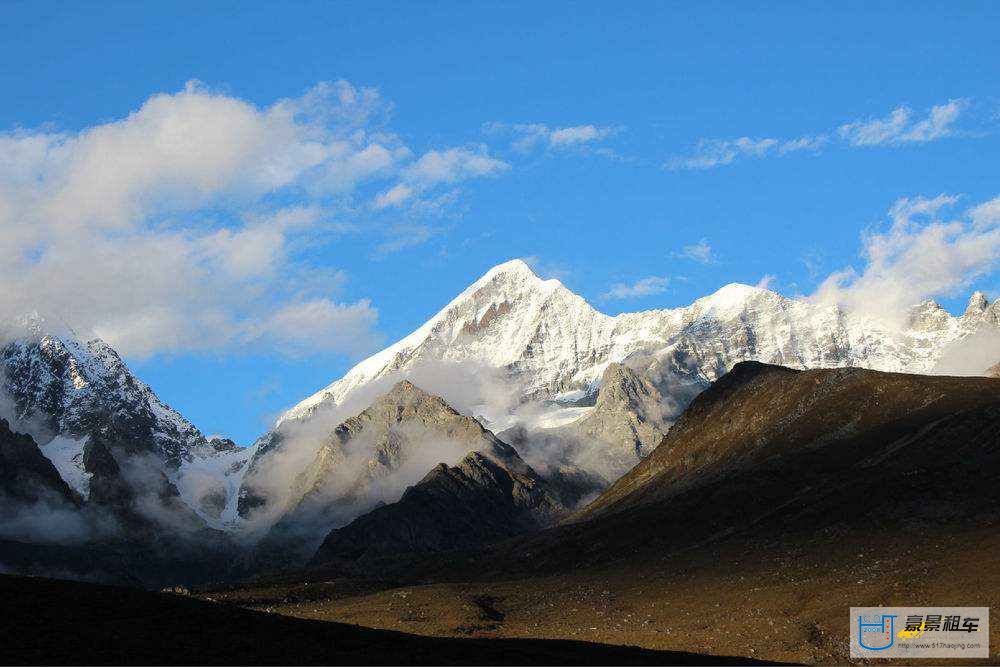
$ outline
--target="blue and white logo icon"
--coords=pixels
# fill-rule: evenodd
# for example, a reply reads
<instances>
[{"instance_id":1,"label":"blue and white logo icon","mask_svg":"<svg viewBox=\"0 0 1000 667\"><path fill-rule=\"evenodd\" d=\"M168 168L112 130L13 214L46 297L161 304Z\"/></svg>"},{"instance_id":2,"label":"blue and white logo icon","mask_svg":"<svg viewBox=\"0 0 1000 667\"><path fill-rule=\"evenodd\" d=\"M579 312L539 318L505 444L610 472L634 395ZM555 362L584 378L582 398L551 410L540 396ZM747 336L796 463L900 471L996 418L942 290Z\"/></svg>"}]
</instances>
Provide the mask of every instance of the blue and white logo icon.
<instances>
[{"instance_id":1,"label":"blue and white logo icon","mask_svg":"<svg viewBox=\"0 0 1000 667\"><path fill-rule=\"evenodd\" d=\"M882 614L878 615L858 615L858 621L859 625L858 642L862 648L875 651L888 649L893 645L895 637L894 624L895 615Z\"/></svg>"}]
</instances>

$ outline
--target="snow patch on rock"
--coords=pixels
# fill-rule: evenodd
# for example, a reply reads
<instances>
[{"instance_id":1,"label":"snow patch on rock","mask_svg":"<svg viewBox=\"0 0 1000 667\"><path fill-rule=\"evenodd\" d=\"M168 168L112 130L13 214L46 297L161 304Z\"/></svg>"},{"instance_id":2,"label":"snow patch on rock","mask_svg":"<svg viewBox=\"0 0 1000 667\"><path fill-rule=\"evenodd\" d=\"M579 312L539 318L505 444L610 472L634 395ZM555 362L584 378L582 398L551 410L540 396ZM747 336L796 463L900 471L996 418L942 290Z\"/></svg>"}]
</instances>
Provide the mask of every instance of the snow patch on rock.
<instances>
[{"instance_id":1,"label":"snow patch on rock","mask_svg":"<svg viewBox=\"0 0 1000 667\"><path fill-rule=\"evenodd\" d=\"M49 459L67 485L81 495L85 500L89 499L91 474L86 471L84 464L84 449L87 442L87 437L78 439L61 435L53 438L47 443L38 447L43 455Z\"/></svg>"}]
</instances>

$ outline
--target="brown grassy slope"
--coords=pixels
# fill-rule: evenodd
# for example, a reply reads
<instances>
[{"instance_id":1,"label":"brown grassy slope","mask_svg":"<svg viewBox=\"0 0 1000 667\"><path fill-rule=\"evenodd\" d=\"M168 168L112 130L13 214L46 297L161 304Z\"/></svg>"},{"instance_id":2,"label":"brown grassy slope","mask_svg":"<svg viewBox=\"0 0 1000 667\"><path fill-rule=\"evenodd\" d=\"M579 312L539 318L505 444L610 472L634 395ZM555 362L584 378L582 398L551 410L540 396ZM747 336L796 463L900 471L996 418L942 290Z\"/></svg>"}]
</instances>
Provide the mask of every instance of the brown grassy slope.
<instances>
[{"instance_id":1,"label":"brown grassy slope","mask_svg":"<svg viewBox=\"0 0 1000 667\"><path fill-rule=\"evenodd\" d=\"M303 618L329 620L433 636L571 639L718 655L742 655L764 660L829 664L848 663L848 609L852 606L912 605L1000 606L1000 533L994 525L955 527L935 525L888 533L851 532L836 528L750 540L738 536L662 556L623 548L619 559L603 566L514 579L464 578L434 583L344 582L271 584L211 593L216 599ZM971 662L996 665L1000 659L1000 626L991 625L992 659Z\"/></svg>"}]
</instances>

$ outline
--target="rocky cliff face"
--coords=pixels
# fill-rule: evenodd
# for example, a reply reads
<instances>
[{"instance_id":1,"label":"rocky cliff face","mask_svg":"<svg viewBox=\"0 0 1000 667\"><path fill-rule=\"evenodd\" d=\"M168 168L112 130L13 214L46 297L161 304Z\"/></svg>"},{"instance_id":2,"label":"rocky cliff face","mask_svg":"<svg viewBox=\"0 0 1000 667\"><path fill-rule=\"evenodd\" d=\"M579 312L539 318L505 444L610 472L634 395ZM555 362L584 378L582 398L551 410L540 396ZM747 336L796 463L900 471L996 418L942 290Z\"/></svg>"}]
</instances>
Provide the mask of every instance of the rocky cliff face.
<instances>
[{"instance_id":1,"label":"rocky cliff face","mask_svg":"<svg viewBox=\"0 0 1000 667\"><path fill-rule=\"evenodd\" d=\"M500 437L517 447L526 459L546 475L558 476L572 470L590 476L588 487L580 494L582 498L602 489L627 471L659 445L670 426L672 414L658 388L643 370L637 371L622 363L611 363L605 368L593 407L571 422L553 427L529 427L521 425L500 433ZM695 385L695 393L702 388Z\"/></svg>"},{"instance_id":2,"label":"rocky cliff face","mask_svg":"<svg viewBox=\"0 0 1000 667\"><path fill-rule=\"evenodd\" d=\"M289 480L288 496L285 500L289 511L306 512L307 508L331 503L335 505L384 500L379 493L382 483L401 471L407 472L415 481L440 459L456 460L467 452L490 446L497 438L474 419L460 414L439 397L426 393L408 381L401 381L356 415L330 427L302 470ZM254 469L245 480L244 489L253 491L271 471L267 464L269 455L279 458L292 447L306 446L294 432L280 432L259 457Z\"/></svg>"},{"instance_id":3,"label":"rocky cliff face","mask_svg":"<svg viewBox=\"0 0 1000 667\"><path fill-rule=\"evenodd\" d=\"M0 418L0 512L12 509L14 504L28 504L42 503L69 508L79 507L82 499L65 483L52 463L42 454L34 440L29 435L16 433L10 429L9 422Z\"/></svg>"},{"instance_id":4,"label":"rocky cliff face","mask_svg":"<svg viewBox=\"0 0 1000 667\"><path fill-rule=\"evenodd\" d=\"M663 399L656 387L647 379L621 363L613 363L608 365L602 377L595 406L591 412L576 423L576 428L582 437L599 439L611 443L622 445L623 453L642 458L655 448L664 434L662 428L665 422L662 406Z\"/></svg>"},{"instance_id":5,"label":"rocky cliff face","mask_svg":"<svg viewBox=\"0 0 1000 667\"><path fill-rule=\"evenodd\" d=\"M439 397L428 393L408 381L400 381L361 412L332 427L306 465L289 480L274 479L276 471L289 469L282 457L296 457L307 443L298 442L292 431L260 458L245 482L247 497L257 498L246 516L252 523L256 512L268 513L274 524L260 547L267 552L314 552L318 543L332 527L343 525L372 508L399 500L405 490L442 464L449 470L461 470L468 480L503 477L506 491L515 505L537 503L555 512L562 504L546 490L536 503L531 489L544 486L537 474L519 458L515 450L503 442L473 418L460 414Z\"/></svg>"},{"instance_id":6,"label":"rocky cliff face","mask_svg":"<svg viewBox=\"0 0 1000 667\"><path fill-rule=\"evenodd\" d=\"M88 499L96 485L107 494L110 463L134 472L161 478L183 504L203 517L197 521L213 524L205 499L206 489L216 486L235 497L235 488L228 490L225 482L234 464L244 459L244 452L228 439L207 439L199 430L157 397L150 387L136 378L112 348L99 339L81 340L68 328L33 315L8 328L0 340L0 412L13 423L16 429L31 434L67 484L84 499ZM208 469L220 479L214 484L205 484L205 477L191 475Z\"/></svg>"}]
</instances>

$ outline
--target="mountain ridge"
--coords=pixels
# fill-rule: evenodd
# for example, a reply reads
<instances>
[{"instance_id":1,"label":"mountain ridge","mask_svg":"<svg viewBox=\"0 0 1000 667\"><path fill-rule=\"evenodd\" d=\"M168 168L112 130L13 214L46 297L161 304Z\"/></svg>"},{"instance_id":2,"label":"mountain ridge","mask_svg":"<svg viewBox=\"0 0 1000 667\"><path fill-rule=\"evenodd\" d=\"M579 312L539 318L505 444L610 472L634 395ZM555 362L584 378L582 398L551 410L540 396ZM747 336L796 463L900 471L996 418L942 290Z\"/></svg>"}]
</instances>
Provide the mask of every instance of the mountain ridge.
<instances>
[{"instance_id":1,"label":"mountain ridge","mask_svg":"<svg viewBox=\"0 0 1000 667\"><path fill-rule=\"evenodd\" d=\"M33 313L6 327L0 342L0 410L16 430L29 433L66 482L85 499L89 493L89 481L95 472L88 468L87 448L96 438L116 451L123 460L143 460L176 487L183 502L209 526L217 524L206 510L204 498L194 492L205 482L201 471L207 467L220 477L219 485L224 493L235 494L235 488L224 489L225 471L244 454L231 440L207 437L179 413L161 400L148 385L135 376L117 352L100 338L82 338L68 326Z\"/></svg>"},{"instance_id":2,"label":"mountain ridge","mask_svg":"<svg viewBox=\"0 0 1000 667\"><path fill-rule=\"evenodd\" d=\"M277 443L267 455L272 460L247 477L248 499L253 498L246 520L257 521L253 513L263 511L272 523L257 550L266 561L312 555L321 540L332 530L358 530L347 525L373 512L385 520L376 532L427 545L433 538L414 534L412 529L399 527L418 518L401 518L399 507L411 505L415 495L424 494L424 505L442 504L443 494L451 496L461 486L468 501L478 501L480 507L490 505L512 521L508 531L524 530L526 525L545 525L544 515L566 514L557 496L561 490L552 489L513 449L472 417L460 414L439 396L427 392L405 379L378 396L367 408L331 427L284 494L270 494L269 471L284 467L282 456L296 457L297 445L304 450L309 443L283 442ZM455 533L440 513L423 524L429 530ZM431 482L440 473L453 479L449 490ZM469 507L446 499L443 504L465 512ZM484 537L497 533L496 525L491 530L474 532Z\"/></svg>"},{"instance_id":3,"label":"mountain ridge","mask_svg":"<svg viewBox=\"0 0 1000 667\"><path fill-rule=\"evenodd\" d=\"M982 292L973 293L962 316L953 316L931 299L912 307L902 330L832 305L788 298L764 288L732 283L683 307L606 316L554 279L542 280L522 260L512 260L491 268L412 333L353 367L345 375L284 413L253 455L256 462L284 431L324 421L340 409L388 383L411 377L507 438L530 463L541 470L553 456L570 456L559 465L613 482L652 449L693 397L741 361L753 360L796 368L859 367L892 372L944 372L942 365L974 337L988 335L1000 340L1000 305L988 301ZM596 404L606 372L617 364L649 386L644 392L658 396L658 414L601 420ZM573 446L566 438L604 443L589 449ZM624 451L609 459L599 448Z\"/></svg>"},{"instance_id":4,"label":"mountain ridge","mask_svg":"<svg viewBox=\"0 0 1000 667\"><path fill-rule=\"evenodd\" d=\"M994 525L1000 518L1000 491L994 482L1000 463L1000 382L997 378L929 376L846 368L799 370L745 361L694 400L657 448L592 502L557 525L442 561L405 554L358 564L370 573L422 582L488 581L555 576L583 569L605 572L623 565L656 570L666 558L696 551L709 559L721 543L736 548L794 540L802 546L822 535L843 535L861 546L876 536L918 537L922 540Z\"/></svg>"},{"instance_id":5,"label":"mountain ridge","mask_svg":"<svg viewBox=\"0 0 1000 667\"><path fill-rule=\"evenodd\" d=\"M732 282L684 307L605 315L554 279L542 280L521 260L515 259L493 267L409 335L352 367L346 374L283 413L275 424L308 418L325 403L339 403L361 386L394 373L404 374L426 360L480 363L506 371L512 379L521 380L523 397L555 397L578 390L594 391L605 365L638 354L660 355L681 354L695 361L693 371L706 384L724 373L736 361L753 358L798 367L852 365L890 371L930 372L942 348L972 333L979 323L1000 327L1000 306L989 303L981 291L973 294L963 315L954 317L930 299L914 306L905 330L893 333L888 326L830 305L788 298L766 289ZM691 337L729 338L729 345L701 347L693 343Z\"/></svg>"},{"instance_id":6,"label":"mountain ridge","mask_svg":"<svg viewBox=\"0 0 1000 667\"><path fill-rule=\"evenodd\" d=\"M606 475L609 482L654 448L659 432L665 431L694 395L739 362L748 359L783 363L796 368L858 366L898 371L928 372L947 350L980 331L996 331L1000 323L1000 305L974 292L962 316L952 316L931 300L913 307L905 331L894 332L836 307L787 298L762 288L732 283L683 307L606 316L554 279L542 280L522 260L511 260L487 271L414 332L357 365L341 378L291 409L251 447L242 450L229 440L206 437L130 372L122 358L102 340L81 340L69 328L33 315L20 324L21 335L4 339L0 354L13 425L32 432L41 450L71 487L85 498L91 473L84 464L86 443L104 428L103 438L130 456L152 456L182 499L209 527L241 531L247 494L246 478L287 428L319 418L329 406L341 407L383 383L414 377L431 365L438 374L437 383L447 389L453 368L470 368L469 375L486 377L494 393L511 399L500 406L458 385L447 398L462 415L475 416L495 432L523 422L570 431L598 422L600 389L610 368L626 368L663 407L654 420L641 415L599 426L635 452L609 473L573 460L560 463L567 479ZM531 453L517 445L523 457Z\"/></svg>"}]
</instances>

